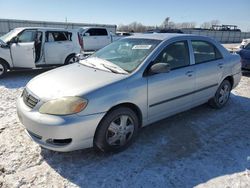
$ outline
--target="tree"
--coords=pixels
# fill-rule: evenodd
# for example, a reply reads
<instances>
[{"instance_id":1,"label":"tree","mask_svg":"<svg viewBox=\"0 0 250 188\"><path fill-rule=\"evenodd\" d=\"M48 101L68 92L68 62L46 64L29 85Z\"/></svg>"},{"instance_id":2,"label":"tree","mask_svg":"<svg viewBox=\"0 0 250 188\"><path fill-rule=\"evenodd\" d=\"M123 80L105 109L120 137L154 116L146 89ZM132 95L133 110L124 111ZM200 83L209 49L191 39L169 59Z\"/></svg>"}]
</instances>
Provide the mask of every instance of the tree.
<instances>
[{"instance_id":1,"label":"tree","mask_svg":"<svg viewBox=\"0 0 250 188\"><path fill-rule=\"evenodd\" d=\"M213 26L211 25L216 25L220 24L220 21L218 20L213 20L211 21L202 23L200 27L204 29L209 29Z\"/></svg>"}]
</instances>

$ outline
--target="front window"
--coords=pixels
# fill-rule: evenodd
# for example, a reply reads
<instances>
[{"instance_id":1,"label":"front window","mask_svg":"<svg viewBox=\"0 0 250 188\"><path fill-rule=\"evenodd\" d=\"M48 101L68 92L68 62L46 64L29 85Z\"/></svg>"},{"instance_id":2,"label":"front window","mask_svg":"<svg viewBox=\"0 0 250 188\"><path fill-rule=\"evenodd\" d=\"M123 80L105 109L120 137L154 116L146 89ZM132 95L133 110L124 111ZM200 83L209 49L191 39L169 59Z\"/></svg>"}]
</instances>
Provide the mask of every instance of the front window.
<instances>
[{"instance_id":1,"label":"front window","mask_svg":"<svg viewBox=\"0 0 250 188\"><path fill-rule=\"evenodd\" d=\"M155 63L168 63L171 69L171 70L187 66L190 64L190 60L188 46L187 41L178 41L167 46L160 54L157 58L156 57Z\"/></svg>"},{"instance_id":2,"label":"front window","mask_svg":"<svg viewBox=\"0 0 250 188\"><path fill-rule=\"evenodd\" d=\"M19 35L18 40L18 42L23 43L29 42L33 42L35 39L36 31L34 30L25 30L25 31L20 34L22 35Z\"/></svg>"},{"instance_id":3,"label":"front window","mask_svg":"<svg viewBox=\"0 0 250 188\"><path fill-rule=\"evenodd\" d=\"M125 39L122 39L113 43L98 51L90 57L99 57L97 58L103 59L112 63L120 67L124 70L128 72L133 72L145 59L161 41L160 40L146 39L138 39L129 38Z\"/></svg>"}]
</instances>

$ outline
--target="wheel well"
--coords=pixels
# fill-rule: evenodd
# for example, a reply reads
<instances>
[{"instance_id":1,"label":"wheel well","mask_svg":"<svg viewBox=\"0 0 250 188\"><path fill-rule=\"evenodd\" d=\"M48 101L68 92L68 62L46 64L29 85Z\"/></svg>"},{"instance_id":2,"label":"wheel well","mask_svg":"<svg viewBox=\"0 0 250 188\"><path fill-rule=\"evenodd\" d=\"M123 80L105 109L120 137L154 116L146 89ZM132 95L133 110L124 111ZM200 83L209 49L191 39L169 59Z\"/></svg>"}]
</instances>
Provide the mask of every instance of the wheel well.
<instances>
[{"instance_id":1,"label":"wheel well","mask_svg":"<svg viewBox=\"0 0 250 188\"><path fill-rule=\"evenodd\" d=\"M231 76L226 77L224 80L228 80L230 83L232 88L234 84L234 81L232 76Z\"/></svg>"},{"instance_id":2,"label":"wheel well","mask_svg":"<svg viewBox=\"0 0 250 188\"><path fill-rule=\"evenodd\" d=\"M137 115L139 119L139 129L142 125L142 114L140 109L135 104L131 103L123 103L119 104L115 106L114 106L108 110L106 114L99 123L96 129L94 136L94 141L96 137L96 133L98 129L98 128L100 125L102 121L108 113L112 111L121 107L125 107L129 108L134 111Z\"/></svg>"},{"instance_id":3,"label":"wheel well","mask_svg":"<svg viewBox=\"0 0 250 188\"><path fill-rule=\"evenodd\" d=\"M77 53L73 53L69 54L65 59L65 63L64 61L65 64L67 60L70 56L75 56L76 54Z\"/></svg>"},{"instance_id":4,"label":"wheel well","mask_svg":"<svg viewBox=\"0 0 250 188\"><path fill-rule=\"evenodd\" d=\"M4 63L7 67L7 69L10 69L10 67L9 63L5 60L1 58L0 57L0 62Z\"/></svg>"},{"instance_id":5,"label":"wheel well","mask_svg":"<svg viewBox=\"0 0 250 188\"><path fill-rule=\"evenodd\" d=\"M115 106L108 110L107 115L109 112L121 107L125 107L129 108L135 112L139 119L139 127L143 126L142 125L142 113L138 106L134 105L136 104L130 103L123 103L119 104Z\"/></svg>"}]
</instances>

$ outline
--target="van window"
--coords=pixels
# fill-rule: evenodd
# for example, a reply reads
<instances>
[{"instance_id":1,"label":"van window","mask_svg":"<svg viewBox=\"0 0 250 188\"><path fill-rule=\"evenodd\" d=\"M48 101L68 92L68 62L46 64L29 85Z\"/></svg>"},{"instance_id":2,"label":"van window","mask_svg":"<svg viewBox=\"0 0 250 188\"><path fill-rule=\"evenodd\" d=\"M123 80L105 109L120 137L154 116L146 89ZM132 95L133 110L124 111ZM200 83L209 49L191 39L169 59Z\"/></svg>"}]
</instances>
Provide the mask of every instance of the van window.
<instances>
[{"instance_id":1,"label":"van window","mask_svg":"<svg viewBox=\"0 0 250 188\"><path fill-rule=\"evenodd\" d=\"M90 36L107 36L108 34L106 29L98 28L94 28L96 29L90 29L86 32L90 34Z\"/></svg>"},{"instance_id":2,"label":"van window","mask_svg":"<svg viewBox=\"0 0 250 188\"><path fill-rule=\"evenodd\" d=\"M212 44L206 41L192 41L192 45L194 53L195 61L196 64L212 61L217 60L222 58L222 56L218 49Z\"/></svg>"},{"instance_id":3,"label":"van window","mask_svg":"<svg viewBox=\"0 0 250 188\"><path fill-rule=\"evenodd\" d=\"M26 30L24 31L20 34L18 38L18 42L23 43L29 42L33 42L35 39L36 31L34 30Z\"/></svg>"},{"instance_id":4,"label":"van window","mask_svg":"<svg viewBox=\"0 0 250 188\"><path fill-rule=\"evenodd\" d=\"M46 33L46 42L51 42L66 41L71 41L72 39L71 40L72 36L72 33L60 31L49 31L47 32Z\"/></svg>"},{"instance_id":5,"label":"van window","mask_svg":"<svg viewBox=\"0 0 250 188\"><path fill-rule=\"evenodd\" d=\"M168 63L170 66L171 70L174 69L176 69L182 67L188 66L190 63L189 53L187 41L177 41L179 42L175 42L167 46L160 54L157 58L156 57L155 63Z\"/></svg>"}]
</instances>

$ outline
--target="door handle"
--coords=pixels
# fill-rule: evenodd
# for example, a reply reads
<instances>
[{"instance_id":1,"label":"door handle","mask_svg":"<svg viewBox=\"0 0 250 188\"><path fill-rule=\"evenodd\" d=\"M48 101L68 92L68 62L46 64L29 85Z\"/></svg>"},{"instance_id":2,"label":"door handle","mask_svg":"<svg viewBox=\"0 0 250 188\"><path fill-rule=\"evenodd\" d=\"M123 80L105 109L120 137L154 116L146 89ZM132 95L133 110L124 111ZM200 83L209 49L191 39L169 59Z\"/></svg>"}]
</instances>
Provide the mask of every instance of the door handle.
<instances>
[{"instance_id":1,"label":"door handle","mask_svg":"<svg viewBox=\"0 0 250 188\"><path fill-rule=\"evenodd\" d=\"M223 63L218 63L218 67L221 68L223 68Z\"/></svg>"},{"instance_id":2,"label":"door handle","mask_svg":"<svg viewBox=\"0 0 250 188\"><path fill-rule=\"evenodd\" d=\"M187 71L186 74L189 78L190 77L193 75L193 71Z\"/></svg>"}]
</instances>

